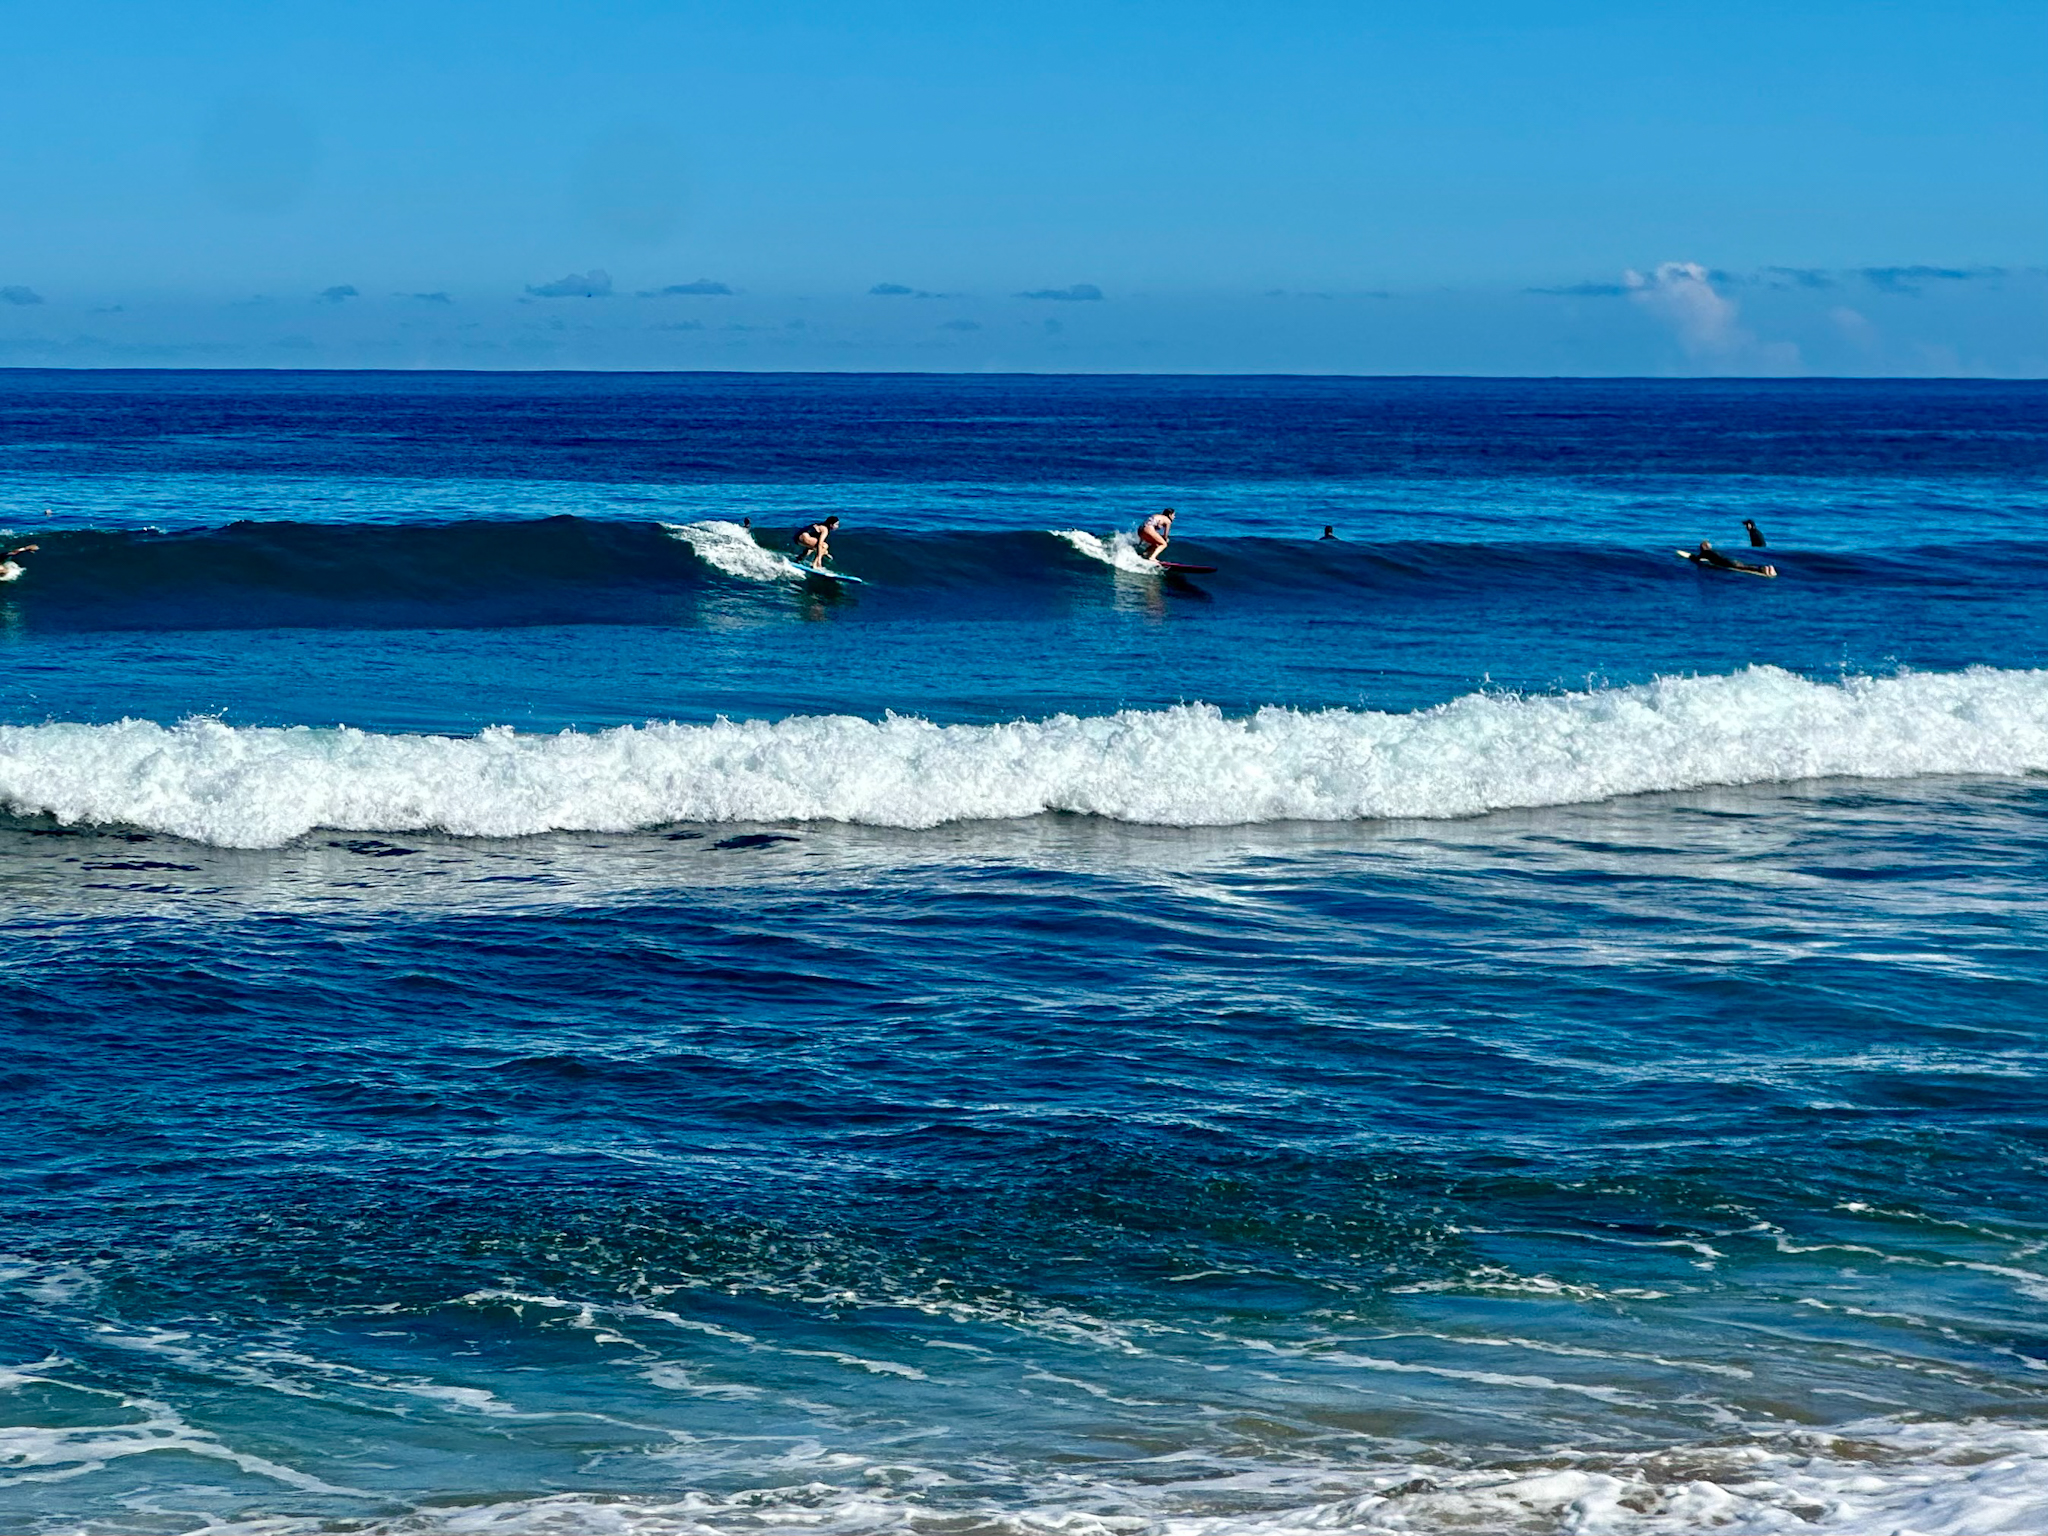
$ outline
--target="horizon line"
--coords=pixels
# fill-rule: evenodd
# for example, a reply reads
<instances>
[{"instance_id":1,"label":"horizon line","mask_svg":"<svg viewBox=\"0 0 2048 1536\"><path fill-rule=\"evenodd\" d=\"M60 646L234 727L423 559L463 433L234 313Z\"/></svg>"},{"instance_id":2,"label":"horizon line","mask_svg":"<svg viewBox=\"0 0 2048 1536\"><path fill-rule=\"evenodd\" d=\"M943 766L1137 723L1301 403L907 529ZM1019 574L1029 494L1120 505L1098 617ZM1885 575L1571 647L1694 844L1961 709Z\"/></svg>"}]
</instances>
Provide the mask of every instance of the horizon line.
<instances>
[{"instance_id":1,"label":"horizon line","mask_svg":"<svg viewBox=\"0 0 2048 1536\"><path fill-rule=\"evenodd\" d=\"M1798 375L1570 373L1551 374L1435 373L1373 373L1262 371L1029 370L850 369L550 368L357 367L284 368L263 366L0 365L0 377L39 374L89 375L98 374L315 376L614 377L1074 379L1278 379L1404 382L1497 382L1699 384L1894 384L2007 385L2048 383L2048 375L2012 375L1802 374Z\"/></svg>"}]
</instances>

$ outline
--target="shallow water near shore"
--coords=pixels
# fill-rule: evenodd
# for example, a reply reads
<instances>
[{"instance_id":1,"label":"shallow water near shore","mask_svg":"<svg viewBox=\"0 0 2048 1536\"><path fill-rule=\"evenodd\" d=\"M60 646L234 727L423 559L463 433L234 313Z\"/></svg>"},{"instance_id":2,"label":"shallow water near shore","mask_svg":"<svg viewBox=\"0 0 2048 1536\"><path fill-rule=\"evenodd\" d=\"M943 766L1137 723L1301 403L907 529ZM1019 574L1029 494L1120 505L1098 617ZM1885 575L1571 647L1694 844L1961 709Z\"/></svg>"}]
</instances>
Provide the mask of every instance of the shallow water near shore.
<instances>
[{"instance_id":1,"label":"shallow water near shore","mask_svg":"<svg viewBox=\"0 0 2048 1536\"><path fill-rule=\"evenodd\" d=\"M0 502L42 545L0 596L0 899L11 1001L0 1148L0 1525L35 1532L2030 1531L2048 1519L2048 1102L2042 1093L2048 782L2038 388L1189 382L719 383L7 377ZM1210 580L1171 583L1090 557L1158 500L1166 469ZM784 524L836 507L856 595L760 574ZM1716 581L1669 550L1759 520L1782 578Z\"/></svg>"}]
</instances>

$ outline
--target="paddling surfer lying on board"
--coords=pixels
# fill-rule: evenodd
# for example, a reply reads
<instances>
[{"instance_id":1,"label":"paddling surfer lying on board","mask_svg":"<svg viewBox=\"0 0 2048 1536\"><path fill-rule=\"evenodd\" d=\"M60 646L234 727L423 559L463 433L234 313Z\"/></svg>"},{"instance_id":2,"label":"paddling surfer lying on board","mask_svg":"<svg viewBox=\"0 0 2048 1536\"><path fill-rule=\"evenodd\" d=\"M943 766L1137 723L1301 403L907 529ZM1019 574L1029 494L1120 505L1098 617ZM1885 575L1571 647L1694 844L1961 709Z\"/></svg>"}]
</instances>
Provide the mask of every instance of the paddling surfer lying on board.
<instances>
[{"instance_id":1,"label":"paddling surfer lying on board","mask_svg":"<svg viewBox=\"0 0 2048 1536\"><path fill-rule=\"evenodd\" d=\"M1701 540L1696 551L1677 551L1680 555L1698 565L1765 576L1777 575L1774 565L1756 565L1736 560L1714 549L1709 541Z\"/></svg>"}]
</instances>

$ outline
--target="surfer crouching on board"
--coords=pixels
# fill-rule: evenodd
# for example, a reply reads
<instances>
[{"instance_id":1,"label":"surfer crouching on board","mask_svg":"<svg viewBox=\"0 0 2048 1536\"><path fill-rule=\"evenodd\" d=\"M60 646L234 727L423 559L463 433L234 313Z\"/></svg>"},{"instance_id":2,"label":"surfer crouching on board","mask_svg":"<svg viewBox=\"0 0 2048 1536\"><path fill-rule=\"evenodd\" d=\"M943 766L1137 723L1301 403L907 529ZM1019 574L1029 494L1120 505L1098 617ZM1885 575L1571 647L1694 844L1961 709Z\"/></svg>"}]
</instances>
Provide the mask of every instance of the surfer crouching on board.
<instances>
[{"instance_id":1,"label":"surfer crouching on board","mask_svg":"<svg viewBox=\"0 0 2048 1536\"><path fill-rule=\"evenodd\" d=\"M1175 514L1173 509L1167 508L1147 519L1137 531L1140 558L1156 562L1169 543Z\"/></svg>"},{"instance_id":2,"label":"surfer crouching on board","mask_svg":"<svg viewBox=\"0 0 2048 1536\"><path fill-rule=\"evenodd\" d=\"M1686 553L1686 557L1695 563L1713 568L1739 571L1766 576L1776 576L1775 566L1756 565L1736 560L1714 549L1710 542L1702 539L1694 552Z\"/></svg>"},{"instance_id":3,"label":"surfer crouching on board","mask_svg":"<svg viewBox=\"0 0 2048 1536\"><path fill-rule=\"evenodd\" d=\"M829 538L840 522L839 516L833 515L797 531L794 536L794 542L808 559L808 563L815 568L821 568L824 561L829 555ZM801 557L798 563L805 563Z\"/></svg>"}]
</instances>

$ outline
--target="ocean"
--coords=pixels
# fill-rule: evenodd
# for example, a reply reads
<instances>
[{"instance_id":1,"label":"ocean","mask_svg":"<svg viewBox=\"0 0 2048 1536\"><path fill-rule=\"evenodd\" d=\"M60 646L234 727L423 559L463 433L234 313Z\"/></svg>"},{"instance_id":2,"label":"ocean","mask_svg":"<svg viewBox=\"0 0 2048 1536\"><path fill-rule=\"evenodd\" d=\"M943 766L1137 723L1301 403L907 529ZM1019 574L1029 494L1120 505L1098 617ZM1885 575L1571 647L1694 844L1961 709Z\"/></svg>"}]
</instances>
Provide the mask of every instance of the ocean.
<instances>
[{"instance_id":1,"label":"ocean","mask_svg":"<svg viewBox=\"0 0 2048 1536\"><path fill-rule=\"evenodd\" d=\"M2041 1532L2048 1522L2048 386L2038 382L0 372L0 522L23 551L0 574L0 960L8 991L0 1090L0 1528L9 1532L559 1536L1254 1536L1317 1532ZM787 570L790 530L830 514L841 584ZM1130 530L1168 505L1187 577L1145 568ZM1775 580L1678 560L1704 537Z\"/></svg>"}]
</instances>

